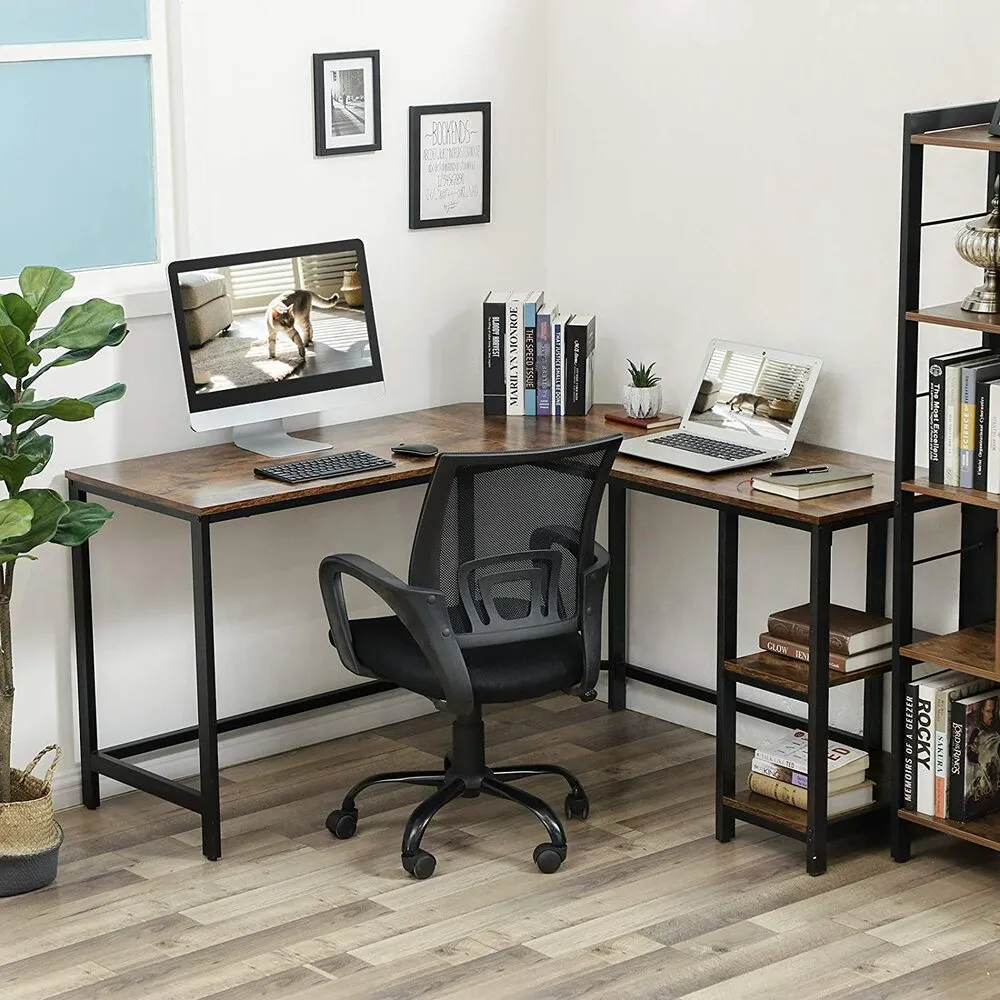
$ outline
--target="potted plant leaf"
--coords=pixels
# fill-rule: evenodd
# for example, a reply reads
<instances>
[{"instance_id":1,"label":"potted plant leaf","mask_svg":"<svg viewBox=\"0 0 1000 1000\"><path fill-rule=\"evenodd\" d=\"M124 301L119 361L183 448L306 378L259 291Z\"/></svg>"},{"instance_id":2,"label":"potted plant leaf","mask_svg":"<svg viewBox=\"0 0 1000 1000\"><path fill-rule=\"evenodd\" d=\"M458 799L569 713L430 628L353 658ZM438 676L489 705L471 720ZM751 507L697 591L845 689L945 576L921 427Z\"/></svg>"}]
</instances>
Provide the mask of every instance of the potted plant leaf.
<instances>
[{"instance_id":1,"label":"potted plant leaf","mask_svg":"<svg viewBox=\"0 0 1000 1000\"><path fill-rule=\"evenodd\" d=\"M662 403L662 391L660 385L660 377L654 373L655 362L648 364L637 364L627 359L630 379L623 389L623 402L628 415L635 418L646 418L655 417L660 411Z\"/></svg>"},{"instance_id":2,"label":"potted plant leaf","mask_svg":"<svg viewBox=\"0 0 1000 1000\"><path fill-rule=\"evenodd\" d=\"M19 291L0 295L0 480L6 488L6 498L0 499L0 895L10 895L47 885L55 878L62 833L52 814L51 779L60 752L55 746L44 749L24 771L10 767L14 691L11 634L11 603L15 571L20 560L36 558L32 552L49 541L64 546L78 546L102 527L112 512L92 502L66 501L52 488L25 487L26 480L44 471L52 455L53 437L41 430L52 421L77 421L91 418L99 406L122 397L126 387L119 382L83 397L47 397L38 390L38 381L46 372L87 360L105 348L120 345L128 333L122 307L97 298L67 308L54 326L35 336L39 315L75 283L72 275L53 267L26 267L19 276ZM44 779L30 773L44 754L51 751L55 754Z\"/></svg>"}]
</instances>

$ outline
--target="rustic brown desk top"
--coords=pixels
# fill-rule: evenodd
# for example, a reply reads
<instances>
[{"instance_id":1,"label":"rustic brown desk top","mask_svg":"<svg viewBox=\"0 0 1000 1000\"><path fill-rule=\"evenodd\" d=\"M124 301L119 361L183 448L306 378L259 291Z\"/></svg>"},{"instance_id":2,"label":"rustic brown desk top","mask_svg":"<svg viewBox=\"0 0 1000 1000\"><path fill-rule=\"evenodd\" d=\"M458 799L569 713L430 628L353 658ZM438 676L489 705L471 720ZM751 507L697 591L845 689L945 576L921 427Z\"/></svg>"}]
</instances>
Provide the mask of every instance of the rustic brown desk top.
<instances>
[{"instance_id":1,"label":"rustic brown desk top","mask_svg":"<svg viewBox=\"0 0 1000 1000\"><path fill-rule=\"evenodd\" d=\"M606 422L603 414L616 407L598 404L587 417L554 419L484 417L480 403L462 403L294 433L303 437L328 442L342 450L361 449L397 461L393 468L294 486L253 476L253 467L266 461L229 443L67 471L67 478L80 486L188 516L209 516L302 499L335 496L362 488L401 484L428 478L436 460L391 455L390 446L403 441L433 442L441 451L519 450L591 439L622 431L631 437L630 429ZM800 503L750 490L748 480L753 470L710 476L625 457L616 459L614 478L637 487L681 493L691 497L809 523L829 523L891 508L893 500L892 463L810 445L799 445L785 465L828 463L865 468L876 473L875 488Z\"/></svg>"}]
</instances>

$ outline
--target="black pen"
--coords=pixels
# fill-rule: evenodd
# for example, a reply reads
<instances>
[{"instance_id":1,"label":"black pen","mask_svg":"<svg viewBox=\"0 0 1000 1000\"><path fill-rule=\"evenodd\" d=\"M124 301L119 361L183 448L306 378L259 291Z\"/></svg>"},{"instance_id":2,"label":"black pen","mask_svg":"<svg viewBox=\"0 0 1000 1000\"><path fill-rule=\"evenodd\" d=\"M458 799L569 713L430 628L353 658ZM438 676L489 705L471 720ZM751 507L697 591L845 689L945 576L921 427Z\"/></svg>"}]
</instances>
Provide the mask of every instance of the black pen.
<instances>
[{"instance_id":1,"label":"black pen","mask_svg":"<svg viewBox=\"0 0 1000 1000\"><path fill-rule=\"evenodd\" d=\"M828 466L814 466L805 468L782 470L770 473L769 478L793 475L799 475L825 472L829 471Z\"/></svg>"}]
</instances>

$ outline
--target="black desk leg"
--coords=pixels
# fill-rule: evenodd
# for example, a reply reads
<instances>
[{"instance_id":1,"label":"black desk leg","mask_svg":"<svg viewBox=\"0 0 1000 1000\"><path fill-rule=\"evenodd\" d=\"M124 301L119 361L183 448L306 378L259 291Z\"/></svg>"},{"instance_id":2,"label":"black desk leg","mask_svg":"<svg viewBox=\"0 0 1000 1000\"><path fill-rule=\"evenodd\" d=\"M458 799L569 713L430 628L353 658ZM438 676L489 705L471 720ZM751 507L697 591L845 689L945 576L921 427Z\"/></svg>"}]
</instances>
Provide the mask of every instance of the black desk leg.
<instances>
[{"instance_id":1,"label":"black desk leg","mask_svg":"<svg viewBox=\"0 0 1000 1000\"><path fill-rule=\"evenodd\" d=\"M627 583L628 577L627 554L627 524L628 490L623 486L613 481L608 486L608 530L610 559L608 641L609 649L608 682L608 708L613 711L623 710L626 706L627 620Z\"/></svg>"},{"instance_id":2,"label":"black desk leg","mask_svg":"<svg viewBox=\"0 0 1000 1000\"><path fill-rule=\"evenodd\" d=\"M886 588L888 537L888 520L881 519L869 523L867 527L866 582L866 596L865 611L884 617L886 606ZM880 674L864 679L863 740L866 751L878 753L882 751L883 733L883 689L884 675Z\"/></svg>"},{"instance_id":3,"label":"black desk leg","mask_svg":"<svg viewBox=\"0 0 1000 1000\"><path fill-rule=\"evenodd\" d=\"M200 797L202 828L202 850L206 858L217 861L221 856L221 819L219 793L218 726L216 699L214 634L210 537L210 522L196 519L191 527L195 638L197 684Z\"/></svg>"},{"instance_id":4,"label":"black desk leg","mask_svg":"<svg viewBox=\"0 0 1000 1000\"><path fill-rule=\"evenodd\" d=\"M71 549L78 702L81 780L83 804L90 809L96 809L100 804L99 775L92 769L92 755L98 750L92 589L89 541ZM69 485L69 499L84 501L87 493L74 484Z\"/></svg>"},{"instance_id":5,"label":"black desk leg","mask_svg":"<svg viewBox=\"0 0 1000 1000\"><path fill-rule=\"evenodd\" d=\"M721 843L731 840L735 833L735 818L723 802L723 796L735 796L736 759L736 677L725 670L725 661L736 656L738 608L737 602L738 576L739 517L734 511L724 509L719 511L718 540L717 626L717 688L716 773L716 837Z\"/></svg>"},{"instance_id":6,"label":"black desk leg","mask_svg":"<svg viewBox=\"0 0 1000 1000\"><path fill-rule=\"evenodd\" d=\"M811 529L810 540L810 651L808 752L807 871L809 875L819 875L825 872L827 864L827 823L829 684L829 606L830 601L832 533L829 527L817 526Z\"/></svg>"}]
</instances>

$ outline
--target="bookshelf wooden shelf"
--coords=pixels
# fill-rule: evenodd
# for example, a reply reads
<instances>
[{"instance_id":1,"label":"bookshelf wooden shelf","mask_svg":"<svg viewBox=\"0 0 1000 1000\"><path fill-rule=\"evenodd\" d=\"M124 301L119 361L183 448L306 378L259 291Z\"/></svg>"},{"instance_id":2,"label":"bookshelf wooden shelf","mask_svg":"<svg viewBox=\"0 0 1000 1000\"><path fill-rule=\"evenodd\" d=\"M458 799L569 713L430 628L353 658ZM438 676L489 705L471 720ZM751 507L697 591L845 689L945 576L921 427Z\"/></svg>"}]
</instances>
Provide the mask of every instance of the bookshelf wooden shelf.
<instances>
[{"instance_id":1,"label":"bookshelf wooden shelf","mask_svg":"<svg viewBox=\"0 0 1000 1000\"><path fill-rule=\"evenodd\" d=\"M964 822L931 816L900 808L899 817L909 822L995 850L1000 851L1000 813L994 813L980 819Z\"/></svg>"},{"instance_id":2,"label":"bookshelf wooden shelf","mask_svg":"<svg viewBox=\"0 0 1000 1000\"><path fill-rule=\"evenodd\" d=\"M1000 139L989 134L985 124L924 132L911 135L910 140L911 144L937 146L986 151L1000 155Z\"/></svg>"},{"instance_id":3,"label":"bookshelf wooden shelf","mask_svg":"<svg viewBox=\"0 0 1000 1000\"><path fill-rule=\"evenodd\" d=\"M901 482L901 489L906 492L934 497L954 503L965 504L995 510L1000 510L1000 495L966 487L949 486L931 482L925 478L920 478Z\"/></svg>"},{"instance_id":4,"label":"bookshelf wooden shelf","mask_svg":"<svg viewBox=\"0 0 1000 1000\"><path fill-rule=\"evenodd\" d=\"M892 673L892 728L893 796L890 814L892 857L901 862L910 859L913 826L922 826L1000 850L1000 814L964 824L902 809L908 741L913 738L914 714L906 715L907 690L918 662L994 681L1000 688L1000 670L995 623L997 616L997 529L1000 496L980 490L933 483L916 466L917 425L927 420L927 408L918 408L917 374L928 353L921 354L920 336L925 324L978 332L980 345L1000 354L1000 314L965 313L960 302L920 306L922 227L953 222L956 228L967 215L956 214L949 219L924 218L924 151L928 145L986 152L983 213L987 215L1000 169L1000 138L988 134L987 125L996 109L993 102L910 113L903 118L902 203L899 278L896 402L896 498L893 557L893 615L897 644L901 634L914 639L898 648ZM915 572L919 572L921 586L935 570L938 558L958 557L958 612L957 631L927 638L913 633ZM948 504L955 504L962 514L959 544L947 551L914 559L914 535L921 511ZM954 289L958 295L968 290L982 276L970 268L967 286Z\"/></svg>"},{"instance_id":5,"label":"bookshelf wooden shelf","mask_svg":"<svg viewBox=\"0 0 1000 1000\"><path fill-rule=\"evenodd\" d=\"M906 319L911 322L945 326L983 332L1000 333L1000 314L973 313L962 310L960 301L943 305L928 306L906 312Z\"/></svg>"},{"instance_id":6,"label":"bookshelf wooden shelf","mask_svg":"<svg viewBox=\"0 0 1000 1000\"><path fill-rule=\"evenodd\" d=\"M737 676L738 682L768 690L779 691L803 700L809 699L809 662L798 661L767 651L760 651L725 662L726 670ZM834 687L886 673L891 669L891 661L875 666L850 672L829 670L829 686Z\"/></svg>"}]
</instances>

